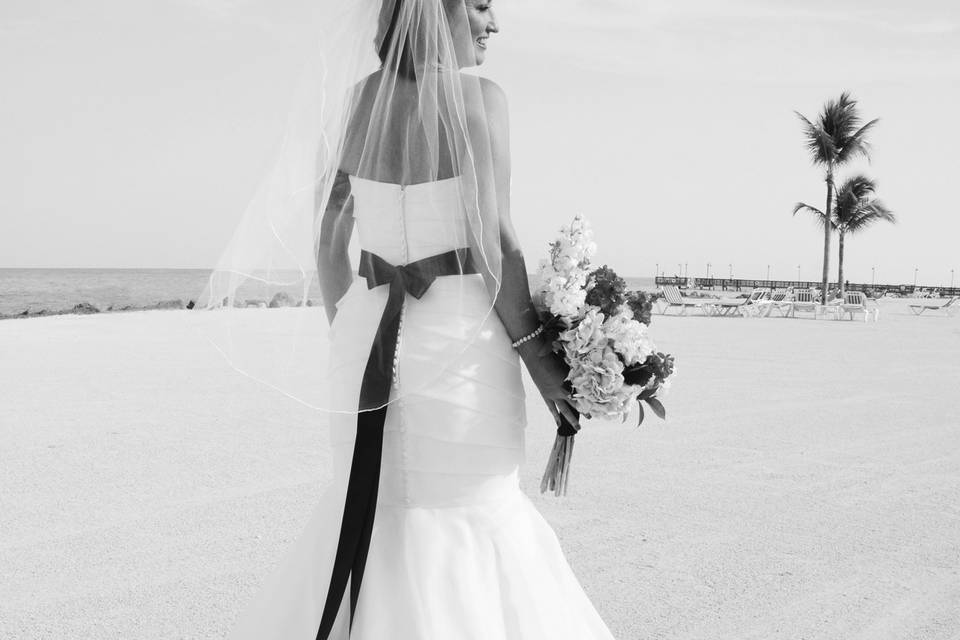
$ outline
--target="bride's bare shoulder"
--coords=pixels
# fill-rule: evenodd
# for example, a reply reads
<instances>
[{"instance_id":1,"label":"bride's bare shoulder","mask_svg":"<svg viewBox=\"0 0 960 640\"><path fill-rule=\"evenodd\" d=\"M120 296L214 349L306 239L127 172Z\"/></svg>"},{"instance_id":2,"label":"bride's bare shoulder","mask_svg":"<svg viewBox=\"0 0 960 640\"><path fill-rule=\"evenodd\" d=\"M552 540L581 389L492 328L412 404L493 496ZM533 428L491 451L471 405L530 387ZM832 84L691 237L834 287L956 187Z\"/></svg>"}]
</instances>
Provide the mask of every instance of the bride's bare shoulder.
<instances>
[{"instance_id":1,"label":"bride's bare shoulder","mask_svg":"<svg viewBox=\"0 0 960 640\"><path fill-rule=\"evenodd\" d=\"M495 82L487 78L480 78L480 85L483 96L484 103L488 111L493 111L499 114L506 116L508 108L506 92Z\"/></svg>"},{"instance_id":2,"label":"bride's bare shoulder","mask_svg":"<svg viewBox=\"0 0 960 640\"><path fill-rule=\"evenodd\" d=\"M476 117L482 115L488 126L498 128L507 126L508 120L508 106L506 92L495 81L482 77L477 77L473 81L465 83L465 99Z\"/></svg>"}]
</instances>

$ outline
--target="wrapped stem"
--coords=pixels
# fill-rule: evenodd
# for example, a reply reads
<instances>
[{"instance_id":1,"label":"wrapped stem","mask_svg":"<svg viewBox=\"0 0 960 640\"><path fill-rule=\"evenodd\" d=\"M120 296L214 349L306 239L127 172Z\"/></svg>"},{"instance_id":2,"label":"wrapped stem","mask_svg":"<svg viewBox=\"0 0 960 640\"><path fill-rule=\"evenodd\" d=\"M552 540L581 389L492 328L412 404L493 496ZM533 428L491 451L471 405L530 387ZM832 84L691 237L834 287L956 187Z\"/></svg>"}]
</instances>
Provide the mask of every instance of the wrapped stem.
<instances>
[{"instance_id":1,"label":"wrapped stem","mask_svg":"<svg viewBox=\"0 0 960 640\"><path fill-rule=\"evenodd\" d=\"M550 453L545 471L542 478L540 488L541 493L548 491L553 491L557 497L566 495L569 476L569 471L575 439L576 429L561 415L561 424L557 431L557 435Z\"/></svg>"}]
</instances>

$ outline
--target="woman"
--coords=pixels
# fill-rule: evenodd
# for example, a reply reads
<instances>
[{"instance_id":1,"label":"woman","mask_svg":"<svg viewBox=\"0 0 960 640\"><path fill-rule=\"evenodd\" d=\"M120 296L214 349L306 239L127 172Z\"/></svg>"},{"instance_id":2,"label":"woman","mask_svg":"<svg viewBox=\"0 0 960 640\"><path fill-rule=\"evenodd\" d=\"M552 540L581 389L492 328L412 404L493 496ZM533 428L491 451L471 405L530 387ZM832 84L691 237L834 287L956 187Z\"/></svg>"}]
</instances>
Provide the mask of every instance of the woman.
<instances>
[{"instance_id":1,"label":"woman","mask_svg":"<svg viewBox=\"0 0 960 640\"><path fill-rule=\"evenodd\" d=\"M340 6L338 36L324 38L330 52L318 77L324 114L314 168L316 270L330 327L326 339L309 342L327 349L300 370L322 363L327 372L321 399L309 398L329 421L333 477L305 531L235 627L232 638L431 639L605 639L612 638L566 563L555 534L518 486L518 469L524 457L525 405L520 366L521 359L556 421L561 414L577 424L565 385L566 365L546 348L529 294L525 263L510 220L509 195L510 167L506 98L497 84L461 71L481 63L498 24L489 0L353 0ZM259 196L270 218L270 233L287 254L298 240L286 212L296 208L296 181L274 180L275 189ZM374 70L351 60L351 46L378 53ZM357 264L349 251L355 226L361 251ZM262 235L240 233L234 247L244 244ZM301 400L313 391L302 387L290 393ZM288 173L296 153L280 163ZM291 391L297 382L274 385ZM225 264L220 273L242 271ZM302 324L283 330L296 335Z\"/></svg>"}]
</instances>

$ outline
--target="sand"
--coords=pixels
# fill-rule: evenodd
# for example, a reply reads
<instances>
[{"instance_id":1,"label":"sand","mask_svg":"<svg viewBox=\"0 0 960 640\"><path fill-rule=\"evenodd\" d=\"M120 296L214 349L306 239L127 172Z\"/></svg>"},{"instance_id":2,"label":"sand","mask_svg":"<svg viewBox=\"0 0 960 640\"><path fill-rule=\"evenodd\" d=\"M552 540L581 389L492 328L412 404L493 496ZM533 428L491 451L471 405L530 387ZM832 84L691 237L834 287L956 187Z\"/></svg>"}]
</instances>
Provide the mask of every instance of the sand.
<instances>
[{"instance_id":1,"label":"sand","mask_svg":"<svg viewBox=\"0 0 960 640\"><path fill-rule=\"evenodd\" d=\"M569 496L561 500L538 494L539 476L554 433L530 381L524 487L557 532L571 565L617 639L664 638L944 639L960 637L960 318L912 317L902 301L884 301L879 323L799 320L655 316L652 329L661 347L678 356L679 375L667 400L668 422L649 418L642 427L591 421L578 436ZM234 373L181 323L181 310L0 321L0 638L220 638L287 545L299 534L317 495L315 479L321 465L309 411Z\"/></svg>"}]
</instances>

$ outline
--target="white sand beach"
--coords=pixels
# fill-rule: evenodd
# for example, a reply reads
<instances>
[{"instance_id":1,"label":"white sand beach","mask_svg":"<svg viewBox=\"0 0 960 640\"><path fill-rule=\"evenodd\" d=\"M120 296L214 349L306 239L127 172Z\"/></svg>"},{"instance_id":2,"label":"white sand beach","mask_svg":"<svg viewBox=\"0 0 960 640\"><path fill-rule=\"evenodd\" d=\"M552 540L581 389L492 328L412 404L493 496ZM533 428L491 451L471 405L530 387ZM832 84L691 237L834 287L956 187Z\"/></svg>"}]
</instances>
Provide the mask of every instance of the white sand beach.
<instances>
[{"instance_id":1,"label":"white sand beach","mask_svg":"<svg viewBox=\"0 0 960 640\"><path fill-rule=\"evenodd\" d=\"M569 493L563 500L538 494L539 479L553 435L552 423L530 381L524 487L554 528L578 577L616 637L623 640L712 638L905 639L943 640L960 637L960 318L909 315L906 301L883 300L879 323L770 318L654 317L652 332L660 347L677 355L678 374L667 400L668 422L649 417L642 427L591 421L578 437ZM186 310L0 321L0 638L222 638L242 606L304 525L315 500L319 459L310 411L238 375L180 321Z\"/></svg>"}]
</instances>

